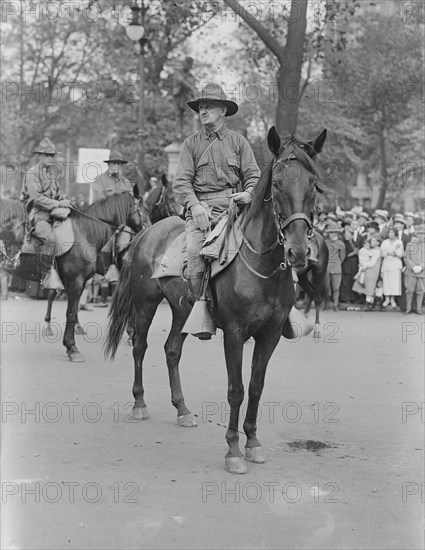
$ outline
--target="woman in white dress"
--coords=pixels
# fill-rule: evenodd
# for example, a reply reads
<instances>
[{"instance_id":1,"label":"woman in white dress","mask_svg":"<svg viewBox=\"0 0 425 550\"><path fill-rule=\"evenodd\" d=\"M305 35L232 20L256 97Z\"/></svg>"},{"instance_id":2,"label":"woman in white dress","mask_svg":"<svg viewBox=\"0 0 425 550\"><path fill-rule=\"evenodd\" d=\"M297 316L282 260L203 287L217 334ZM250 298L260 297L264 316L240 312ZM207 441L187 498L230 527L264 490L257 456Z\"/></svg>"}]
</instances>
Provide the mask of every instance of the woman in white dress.
<instances>
[{"instance_id":1,"label":"woman in white dress","mask_svg":"<svg viewBox=\"0 0 425 550\"><path fill-rule=\"evenodd\" d=\"M355 277L352 289L355 292L366 295L366 305L365 310L367 311L372 310L375 290L380 273L381 261L381 253L378 240L374 235L373 237L368 238L359 252L359 271Z\"/></svg>"},{"instance_id":2,"label":"woman in white dress","mask_svg":"<svg viewBox=\"0 0 425 550\"><path fill-rule=\"evenodd\" d=\"M386 307L391 304L392 309L396 307L395 296L401 296L402 290L402 279L401 275L403 266L402 259L404 251L402 241L396 237L394 229L389 228L388 238L383 241L381 245L381 253L382 259L381 272L383 283L383 292L385 296L385 300L383 306Z\"/></svg>"}]
</instances>

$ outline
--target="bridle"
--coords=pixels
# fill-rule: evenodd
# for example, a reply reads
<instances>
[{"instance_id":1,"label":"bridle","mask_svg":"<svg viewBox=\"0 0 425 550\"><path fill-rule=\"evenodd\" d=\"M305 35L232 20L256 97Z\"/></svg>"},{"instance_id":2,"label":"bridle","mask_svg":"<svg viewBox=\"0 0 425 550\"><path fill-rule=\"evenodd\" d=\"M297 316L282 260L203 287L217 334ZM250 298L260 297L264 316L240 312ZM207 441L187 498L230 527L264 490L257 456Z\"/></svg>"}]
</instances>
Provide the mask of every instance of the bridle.
<instances>
[{"instance_id":1,"label":"bridle","mask_svg":"<svg viewBox=\"0 0 425 550\"><path fill-rule=\"evenodd\" d=\"M155 204L154 206L158 206L159 207L163 206L165 210L166 217L169 217L177 215L177 213L173 211L173 210L169 203L165 194L165 189L163 186L158 200Z\"/></svg>"},{"instance_id":2,"label":"bridle","mask_svg":"<svg viewBox=\"0 0 425 550\"><path fill-rule=\"evenodd\" d=\"M308 238L309 243L313 235L314 207L308 216L302 212L295 213L285 218L277 211L277 207L273 182L272 181L270 198L263 200L267 201L271 200L274 220L276 228L278 243L285 248L286 240L284 231L294 220L301 220L305 221L308 227L307 240ZM300 160L291 155L288 159L277 159L272 166L272 172L278 164L283 163L286 168L289 166L285 163L294 160ZM318 176L315 174L314 186L317 187L318 181Z\"/></svg>"},{"instance_id":3,"label":"bridle","mask_svg":"<svg viewBox=\"0 0 425 550\"><path fill-rule=\"evenodd\" d=\"M273 182L272 180L271 184L270 197L262 199L265 203L271 201L273 214L273 218L277 234L277 239L273 244L261 252L257 252L248 241L241 227L242 237L243 241L249 249L257 255L262 255L272 251L278 245L282 246L284 252L282 261L276 269L269 275L263 275L250 266L247 261L239 251L239 255L248 269L257 276L263 279L268 279L274 276L277 272L286 270L291 264L287 258L286 249L287 248L286 241L285 230L294 220L302 220L306 222L308 229L307 237L309 245L313 236L313 224L315 205L309 215L302 212L295 213L285 218L278 212ZM299 159L291 155L287 158L281 159L277 158L272 165L272 172L278 164L283 163L286 168L288 165L284 163L294 160L299 161ZM317 190L319 179L317 173L313 183Z\"/></svg>"}]
</instances>

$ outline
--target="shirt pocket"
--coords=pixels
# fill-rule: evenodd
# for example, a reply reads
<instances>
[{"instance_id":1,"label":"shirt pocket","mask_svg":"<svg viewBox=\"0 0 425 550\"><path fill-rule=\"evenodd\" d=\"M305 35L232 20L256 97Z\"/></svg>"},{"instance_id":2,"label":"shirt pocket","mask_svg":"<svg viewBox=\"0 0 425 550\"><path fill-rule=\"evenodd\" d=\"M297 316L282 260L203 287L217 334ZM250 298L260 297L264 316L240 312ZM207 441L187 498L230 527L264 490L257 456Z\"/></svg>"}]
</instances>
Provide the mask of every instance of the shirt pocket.
<instances>
[{"instance_id":1,"label":"shirt pocket","mask_svg":"<svg viewBox=\"0 0 425 550\"><path fill-rule=\"evenodd\" d=\"M232 186L236 185L240 181L241 177L241 166L240 159L237 157L232 155L227 158L227 164L226 168L228 182L232 184Z\"/></svg>"},{"instance_id":2,"label":"shirt pocket","mask_svg":"<svg viewBox=\"0 0 425 550\"><path fill-rule=\"evenodd\" d=\"M201 186L207 185L215 181L216 177L214 174L214 170L209 162L208 158L201 158L197 165L196 172L196 177L195 179L197 184Z\"/></svg>"}]
</instances>

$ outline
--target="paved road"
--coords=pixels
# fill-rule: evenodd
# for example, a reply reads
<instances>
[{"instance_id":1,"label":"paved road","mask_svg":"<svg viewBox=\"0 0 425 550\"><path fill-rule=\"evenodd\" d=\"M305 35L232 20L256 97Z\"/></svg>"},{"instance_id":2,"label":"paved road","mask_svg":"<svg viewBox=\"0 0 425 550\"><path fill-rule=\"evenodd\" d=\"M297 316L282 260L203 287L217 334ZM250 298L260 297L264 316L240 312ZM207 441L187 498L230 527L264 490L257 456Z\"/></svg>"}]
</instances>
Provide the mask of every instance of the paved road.
<instances>
[{"instance_id":1,"label":"paved road","mask_svg":"<svg viewBox=\"0 0 425 550\"><path fill-rule=\"evenodd\" d=\"M131 348L123 342L114 363L105 362L100 348L107 317L104 309L79 314L89 335L76 337L87 362L71 365L60 342L66 303L54 304L56 334L48 340L42 334L45 301L11 301L2 303L2 338L3 548L423 548L424 449L423 420L423 368L424 318L397 313L327 312L323 315L323 338L280 343L270 363L261 404L258 433L268 459L265 465L248 464L248 474L236 477L224 471L227 382L220 336L207 344L188 338L180 367L187 406L199 417L197 429L178 428L171 403L163 350L170 319L167 305L162 303L152 328L145 364L146 399L152 419L137 424L130 421L132 374ZM252 343L246 343L245 382L247 387Z\"/></svg>"}]
</instances>

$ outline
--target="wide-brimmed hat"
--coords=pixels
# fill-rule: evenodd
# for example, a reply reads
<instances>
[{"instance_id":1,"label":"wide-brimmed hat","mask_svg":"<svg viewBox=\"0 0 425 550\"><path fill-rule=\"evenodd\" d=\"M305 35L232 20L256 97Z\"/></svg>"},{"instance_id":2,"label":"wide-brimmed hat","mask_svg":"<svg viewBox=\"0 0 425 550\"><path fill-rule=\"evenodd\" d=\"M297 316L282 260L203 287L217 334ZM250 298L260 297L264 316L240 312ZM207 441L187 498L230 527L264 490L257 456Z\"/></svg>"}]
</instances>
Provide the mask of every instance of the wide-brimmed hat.
<instances>
[{"instance_id":1,"label":"wide-brimmed hat","mask_svg":"<svg viewBox=\"0 0 425 550\"><path fill-rule=\"evenodd\" d=\"M238 110L238 106L234 101L228 100L222 88L218 84L214 83L208 83L203 85L201 95L200 97L193 101L187 102L187 104L191 109L197 113L199 113L199 106L200 102L213 101L218 102L226 107L227 109L225 116L228 117L236 114Z\"/></svg>"},{"instance_id":2,"label":"wide-brimmed hat","mask_svg":"<svg viewBox=\"0 0 425 550\"><path fill-rule=\"evenodd\" d=\"M374 217L380 217L384 219L386 221L388 221L388 212L384 210L378 209L374 211Z\"/></svg>"},{"instance_id":3,"label":"wide-brimmed hat","mask_svg":"<svg viewBox=\"0 0 425 550\"><path fill-rule=\"evenodd\" d=\"M329 233L332 232L338 232L338 234L341 230L340 226L335 222L331 220L326 223L324 230Z\"/></svg>"},{"instance_id":4,"label":"wide-brimmed hat","mask_svg":"<svg viewBox=\"0 0 425 550\"><path fill-rule=\"evenodd\" d=\"M370 218L367 212L362 211L357 214L357 218L363 217L366 221L369 221Z\"/></svg>"},{"instance_id":5,"label":"wide-brimmed hat","mask_svg":"<svg viewBox=\"0 0 425 550\"><path fill-rule=\"evenodd\" d=\"M118 150L112 150L110 154L109 159L104 161L104 162L108 163L112 162L126 164L124 163L128 163L128 162Z\"/></svg>"},{"instance_id":6,"label":"wide-brimmed hat","mask_svg":"<svg viewBox=\"0 0 425 550\"><path fill-rule=\"evenodd\" d=\"M397 223L398 222L403 223L406 227L406 221L404 217L401 213L398 213L394 215L393 219L393 223Z\"/></svg>"},{"instance_id":7,"label":"wide-brimmed hat","mask_svg":"<svg viewBox=\"0 0 425 550\"><path fill-rule=\"evenodd\" d=\"M404 216L405 218L410 217L415 218L415 214L412 212L408 211L404 213Z\"/></svg>"},{"instance_id":8,"label":"wide-brimmed hat","mask_svg":"<svg viewBox=\"0 0 425 550\"><path fill-rule=\"evenodd\" d=\"M52 154L50 155L60 154L62 154L55 150L57 149L56 148L54 144L48 137L44 137L41 141L39 145L33 151L33 153L42 154Z\"/></svg>"}]
</instances>

